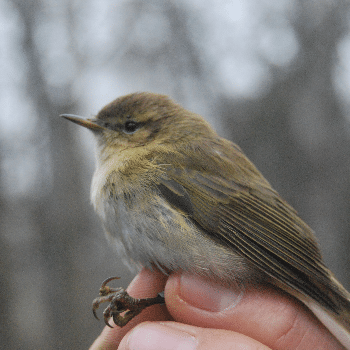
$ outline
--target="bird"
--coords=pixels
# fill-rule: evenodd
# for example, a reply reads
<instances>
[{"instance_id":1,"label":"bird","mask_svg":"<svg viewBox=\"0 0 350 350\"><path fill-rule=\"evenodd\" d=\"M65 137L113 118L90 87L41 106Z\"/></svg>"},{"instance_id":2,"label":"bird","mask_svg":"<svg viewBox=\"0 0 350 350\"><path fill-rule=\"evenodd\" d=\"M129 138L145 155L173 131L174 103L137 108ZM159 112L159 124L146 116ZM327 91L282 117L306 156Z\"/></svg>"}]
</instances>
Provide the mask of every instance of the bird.
<instances>
[{"instance_id":1,"label":"bird","mask_svg":"<svg viewBox=\"0 0 350 350\"><path fill-rule=\"evenodd\" d=\"M269 283L293 296L306 305L329 330L346 348L350 350L350 294L324 264L313 230L298 216L296 211L281 197L236 144L219 136L203 117L186 109L165 95L148 92L139 92L120 97L106 105L92 120L69 114L62 114L65 118L92 131L97 141L97 159L91 187L91 201L102 222L107 238L127 264L152 269L156 268L166 273L182 270L229 287L250 284ZM104 313L105 323L111 315L117 325L123 326L144 308L156 303L164 303L164 298L133 299L121 288L112 289L106 285L113 277L101 283L100 296L93 303L94 315L101 302L110 302ZM124 317L119 314L127 310Z\"/></svg>"}]
</instances>

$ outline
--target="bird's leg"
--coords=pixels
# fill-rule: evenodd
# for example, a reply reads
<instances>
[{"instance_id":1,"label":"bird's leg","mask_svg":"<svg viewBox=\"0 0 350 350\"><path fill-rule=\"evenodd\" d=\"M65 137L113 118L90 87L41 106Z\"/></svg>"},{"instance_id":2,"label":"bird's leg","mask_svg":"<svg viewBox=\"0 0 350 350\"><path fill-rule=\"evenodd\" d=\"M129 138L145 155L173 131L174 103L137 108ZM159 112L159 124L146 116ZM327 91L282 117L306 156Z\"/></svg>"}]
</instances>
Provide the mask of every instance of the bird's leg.
<instances>
[{"instance_id":1,"label":"bird's leg","mask_svg":"<svg viewBox=\"0 0 350 350\"><path fill-rule=\"evenodd\" d=\"M157 297L140 299L131 297L123 288L111 288L107 286L107 283L115 279L119 279L119 277L112 277L107 279L103 282L99 291L100 297L93 300L93 314L98 319L96 312L102 302L110 302L106 309L103 311L104 321L108 327L114 328L107 322L111 316L115 324L120 327L124 326L144 309L155 304L165 304L165 298L158 294ZM119 314L126 312L123 316Z\"/></svg>"}]
</instances>

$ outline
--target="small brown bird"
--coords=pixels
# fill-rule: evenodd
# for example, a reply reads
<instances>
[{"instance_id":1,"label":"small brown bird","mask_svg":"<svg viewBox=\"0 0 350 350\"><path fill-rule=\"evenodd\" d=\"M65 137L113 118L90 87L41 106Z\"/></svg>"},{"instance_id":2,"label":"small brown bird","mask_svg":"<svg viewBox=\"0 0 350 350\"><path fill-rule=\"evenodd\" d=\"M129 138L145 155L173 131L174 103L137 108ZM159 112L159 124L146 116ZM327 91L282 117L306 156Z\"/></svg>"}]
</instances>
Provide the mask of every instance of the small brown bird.
<instances>
[{"instance_id":1,"label":"small brown bird","mask_svg":"<svg viewBox=\"0 0 350 350\"><path fill-rule=\"evenodd\" d=\"M93 131L98 145L97 167L92 181L91 199L96 211L101 218L108 238L126 260L148 268L158 267L162 271L184 270L227 286L269 282L289 293L304 303L346 348L350 350L350 295L325 266L312 231L298 216L295 210L284 201L243 153L237 145L219 136L201 116L186 110L166 96L150 93L134 93L117 99L103 108L93 120L70 115L64 117ZM100 290L101 298L95 301L94 311L103 300L112 302L105 312L105 318L112 316L117 324L123 325L143 308L151 304L165 302L162 297L139 300L131 299L123 289L110 289L107 285L107 279ZM118 313L129 310L124 320ZM123 308L118 302L123 299Z\"/></svg>"}]
</instances>

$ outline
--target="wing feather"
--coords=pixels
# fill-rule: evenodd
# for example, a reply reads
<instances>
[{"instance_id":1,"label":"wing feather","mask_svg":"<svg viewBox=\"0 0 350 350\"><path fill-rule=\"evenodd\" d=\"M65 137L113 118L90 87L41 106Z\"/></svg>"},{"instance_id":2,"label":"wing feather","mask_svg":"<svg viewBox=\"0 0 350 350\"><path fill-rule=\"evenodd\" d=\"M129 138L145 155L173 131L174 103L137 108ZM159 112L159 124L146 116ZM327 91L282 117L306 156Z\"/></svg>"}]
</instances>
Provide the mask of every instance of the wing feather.
<instances>
[{"instance_id":1,"label":"wing feather","mask_svg":"<svg viewBox=\"0 0 350 350\"><path fill-rule=\"evenodd\" d=\"M187 215L210 236L217 239L225 245L231 245L236 251L270 276L303 293L315 299L321 304L335 311L338 309L337 303L322 290L330 281L329 270L324 266L311 229L297 216L295 210L282 200L275 191L263 188L260 196L257 188L252 191L248 188L234 182L234 181L200 171L177 168L175 172L167 169L167 177L163 183L171 181L172 185L166 188L170 190L174 187L173 194L182 198L177 203L182 203L180 208ZM172 198L168 201L176 206L176 201ZM186 212L186 208L192 209Z\"/></svg>"}]
</instances>

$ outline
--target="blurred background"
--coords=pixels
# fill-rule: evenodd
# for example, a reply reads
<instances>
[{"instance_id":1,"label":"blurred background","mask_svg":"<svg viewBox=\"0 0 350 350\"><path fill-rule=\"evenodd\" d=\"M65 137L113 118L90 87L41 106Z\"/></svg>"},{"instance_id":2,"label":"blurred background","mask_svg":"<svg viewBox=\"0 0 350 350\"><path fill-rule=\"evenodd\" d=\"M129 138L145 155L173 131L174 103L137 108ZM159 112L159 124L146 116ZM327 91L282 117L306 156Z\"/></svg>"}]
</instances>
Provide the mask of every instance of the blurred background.
<instances>
[{"instance_id":1,"label":"blurred background","mask_svg":"<svg viewBox=\"0 0 350 350\"><path fill-rule=\"evenodd\" d=\"M350 2L340 0L176 0L170 1L158 0L61 0L0 0L0 187L0 296L0 349L87 349L104 326L92 317L91 302L97 295L101 281L110 275L122 276L121 285L126 286L133 276L123 266L106 242L99 222L89 202L90 183L94 167L94 141L89 131L60 118L58 114L71 113L92 117L104 105L119 96L136 91L149 91L167 94L191 110L203 115L221 135L238 143L281 195L298 210L301 217L316 231L326 263L349 290L350 284L350 127Z\"/></svg>"}]
</instances>

